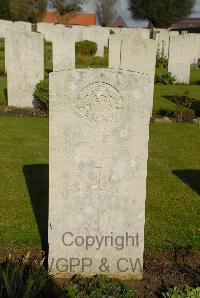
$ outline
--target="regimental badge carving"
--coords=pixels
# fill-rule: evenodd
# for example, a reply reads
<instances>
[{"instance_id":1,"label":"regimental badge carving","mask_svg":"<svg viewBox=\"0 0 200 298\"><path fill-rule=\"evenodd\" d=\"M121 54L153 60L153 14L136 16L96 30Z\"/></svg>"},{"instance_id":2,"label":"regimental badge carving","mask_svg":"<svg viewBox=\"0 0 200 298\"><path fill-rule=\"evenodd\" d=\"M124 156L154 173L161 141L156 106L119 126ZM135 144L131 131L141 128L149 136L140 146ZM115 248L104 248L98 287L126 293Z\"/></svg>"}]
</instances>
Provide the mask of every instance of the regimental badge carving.
<instances>
[{"instance_id":1,"label":"regimental badge carving","mask_svg":"<svg viewBox=\"0 0 200 298\"><path fill-rule=\"evenodd\" d=\"M98 125L100 124L105 125L112 122L116 120L121 111L124 107L124 103L123 98L121 94L117 88L107 83L103 82L94 82L84 87L79 93L77 98L75 102L75 107L76 113L83 122L88 123L88 122L93 125Z\"/></svg>"}]
</instances>

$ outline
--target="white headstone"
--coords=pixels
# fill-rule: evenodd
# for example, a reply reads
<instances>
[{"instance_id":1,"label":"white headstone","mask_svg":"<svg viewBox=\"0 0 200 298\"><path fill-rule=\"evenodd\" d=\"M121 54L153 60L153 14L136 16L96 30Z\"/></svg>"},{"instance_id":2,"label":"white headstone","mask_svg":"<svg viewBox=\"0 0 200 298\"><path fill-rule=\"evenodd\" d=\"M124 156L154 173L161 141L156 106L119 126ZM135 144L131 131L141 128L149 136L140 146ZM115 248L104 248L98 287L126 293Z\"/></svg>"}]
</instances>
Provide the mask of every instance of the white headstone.
<instances>
[{"instance_id":1,"label":"white headstone","mask_svg":"<svg viewBox=\"0 0 200 298\"><path fill-rule=\"evenodd\" d=\"M75 69L50 74L50 187L49 210L49 271L69 277L76 273L91 275L104 273L112 276L126 278L142 278L144 240L145 206L149 129L149 124L152 107L152 98L148 97L151 89L151 79L149 75L129 71L105 69L89 69L79 70Z\"/></svg>"},{"instance_id":2,"label":"white headstone","mask_svg":"<svg viewBox=\"0 0 200 298\"><path fill-rule=\"evenodd\" d=\"M121 59L121 46L122 40L120 36L121 35L115 34L111 34L109 38L109 68L118 69L120 69Z\"/></svg>"},{"instance_id":3,"label":"white headstone","mask_svg":"<svg viewBox=\"0 0 200 298\"><path fill-rule=\"evenodd\" d=\"M26 32L18 32L12 31L6 36L7 50L7 69L8 91L8 105L18 107L32 107L33 93L35 86L38 82L44 78L44 42L43 37L40 33Z\"/></svg>"},{"instance_id":4,"label":"white headstone","mask_svg":"<svg viewBox=\"0 0 200 298\"><path fill-rule=\"evenodd\" d=\"M124 69L136 72L147 74L150 76L151 84L151 86L149 92L149 96L153 102L154 88L155 71L156 65L156 58L157 44L155 40L139 39L137 39L131 38L127 36L122 40L121 49L121 53L120 57L121 57L120 69Z\"/></svg>"},{"instance_id":5,"label":"white headstone","mask_svg":"<svg viewBox=\"0 0 200 298\"><path fill-rule=\"evenodd\" d=\"M200 59L200 34L198 34L198 59Z\"/></svg>"},{"instance_id":6,"label":"white headstone","mask_svg":"<svg viewBox=\"0 0 200 298\"><path fill-rule=\"evenodd\" d=\"M169 57L168 64L168 71L176 78L176 82L179 83L189 83L190 76L191 56L191 51L192 53L191 46L191 38L188 38L188 33L187 35L183 35L173 36L170 37Z\"/></svg>"},{"instance_id":7,"label":"white headstone","mask_svg":"<svg viewBox=\"0 0 200 298\"><path fill-rule=\"evenodd\" d=\"M17 21L13 23L13 26L14 30L18 31L27 32L31 32L32 30L32 24L27 22L19 21Z\"/></svg>"},{"instance_id":8,"label":"white headstone","mask_svg":"<svg viewBox=\"0 0 200 298\"><path fill-rule=\"evenodd\" d=\"M151 96L153 99L153 89L155 73L156 58L156 54L157 44L155 40L140 39L131 37L126 34L115 34L110 36L109 55L109 67L116 69L121 69L139 72L150 75L152 82L151 87L152 85Z\"/></svg>"},{"instance_id":9,"label":"white headstone","mask_svg":"<svg viewBox=\"0 0 200 298\"><path fill-rule=\"evenodd\" d=\"M200 40L199 38L200 34L188 34L186 35L189 40L190 44L190 50L191 64L196 64L198 62L199 56L199 49L200 45L199 40Z\"/></svg>"},{"instance_id":10,"label":"white headstone","mask_svg":"<svg viewBox=\"0 0 200 298\"><path fill-rule=\"evenodd\" d=\"M122 27L121 32L127 34L131 37L133 38L146 39L150 39L150 29L140 28L123 28Z\"/></svg>"},{"instance_id":11,"label":"white headstone","mask_svg":"<svg viewBox=\"0 0 200 298\"><path fill-rule=\"evenodd\" d=\"M18 33L23 32L31 32L32 30L32 24L27 22L18 21L16 22L12 22L10 26L8 26L4 33L5 41L5 70L7 73L7 63L8 63L7 58L8 46L7 40L7 36L8 34L8 37L11 32L15 33L14 32Z\"/></svg>"},{"instance_id":12,"label":"white headstone","mask_svg":"<svg viewBox=\"0 0 200 298\"><path fill-rule=\"evenodd\" d=\"M72 26L72 30L73 34L74 37L76 42L82 41L83 39L83 34L82 30L83 31L81 26Z\"/></svg>"},{"instance_id":13,"label":"white headstone","mask_svg":"<svg viewBox=\"0 0 200 298\"><path fill-rule=\"evenodd\" d=\"M51 42L53 41L54 33L54 24L50 23L37 23L37 32L39 32L43 34L44 38L47 42Z\"/></svg>"},{"instance_id":14,"label":"white headstone","mask_svg":"<svg viewBox=\"0 0 200 298\"><path fill-rule=\"evenodd\" d=\"M69 69L74 69L75 67L75 38L74 38L72 30L69 28L62 28L56 27L53 39L53 70L55 71L59 71Z\"/></svg>"},{"instance_id":15,"label":"white headstone","mask_svg":"<svg viewBox=\"0 0 200 298\"><path fill-rule=\"evenodd\" d=\"M168 29L156 29L157 31L157 39L158 43L157 54L160 58L164 58L168 59L169 46L169 42L170 34Z\"/></svg>"},{"instance_id":16,"label":"white headstone","mask_svg":"<svg viewBox=\"0 0 200 298\"><path fill-rule=\"evenodd\" d=\"M99 35L99 39L101 39L101 42L105 45L103 46L108 47L108 43L110 34L110 28L106 27L97 26L93 26L93 28L95 28L97 36Z\"/></svg>"},{"instance_id":17,"label":"white headstone","mask_svg":"<svg viewBox=\"0 0 200 298\"><path fill-rule=\"evenodd\" d=\"M156 55L156 43L154 40L136 39L127 36L123 38L121 48L121 61L120 68L123 69L139 72L151 75L151 76L154 80L155 73Z\"/></svg>"},{"instance_id":18,"label":"white headstone","mask_svg":"<svg viewBox=\"0 0 200 298\"><path fill-rule=\"evenodd\" d=\"M13 22L4 20L0 20L0 38L5 38L5 33L6 35L7 30L11 29L11 28L13 24Z\"/></svg>"}]
</instances>

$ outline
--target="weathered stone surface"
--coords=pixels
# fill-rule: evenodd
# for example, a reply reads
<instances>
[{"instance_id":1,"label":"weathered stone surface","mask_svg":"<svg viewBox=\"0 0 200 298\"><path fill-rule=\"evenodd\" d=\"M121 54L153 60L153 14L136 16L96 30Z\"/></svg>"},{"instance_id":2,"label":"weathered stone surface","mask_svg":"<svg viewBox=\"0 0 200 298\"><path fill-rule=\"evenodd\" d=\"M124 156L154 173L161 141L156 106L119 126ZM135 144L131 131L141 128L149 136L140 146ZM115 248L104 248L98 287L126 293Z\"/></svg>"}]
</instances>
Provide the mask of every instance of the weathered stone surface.
<instances>
[{"instance_id":1,"label":"weathered stone surface","mask_svg":"<svg viewBox=\"0 0 200 298\"><path fill-rule=\"evenodd\" d=\"M121 51L121 60L120 69L129 70L136 72L147 74L150 76L151 84L150 83L151 86L149 90L149 96L153 102L154 86L155 71L156 63L156 58L157 44L155 40L139 39L131 38L127 36L122 40Z\"/></svg>"},{"instance_id":2,"label":"weathered stone surface","mask_svg":"<svg viewBox=\"0 0 200 298\"><path fill-rule=\"evenodd\" d=\"M5 45L5 70L7 73L7 65L8 61L7 60L8 46L9 46L7 42L7 37L11 32L15 33L14 32L18 33L23 32L31 32L32 30L32 24L27 22L17 21L19 22L10 22L10 25L6 26L6 30L4 31Z\"/></svg>"},{"instance_id":3,"label":"weathered stone surface","mask_svg":"<svg viewBox=\"0 0 200 298\"><path fill-rule=\"evenodd\" d=\"M157 33L157 39L158 43L157 54L159 57L168 59L169 43L170 34L168 29L156 29Z\"/></svg>"},{"instance_id":4,"label":"weathered stone surface","mask_svg":"<svg viewBox=\"0 0 200 298\"><path fill-rule=\"evenodd\" d=\"M155 29L156 34L157 46L157 55L158 57L168 59L169 51L169 41L171 36L175 36L179 35L179 32L177 31L170 31L167 29Z\"/></svg>"},{"instance_id":5,"label":"weathered stone surface","mask_svg":"<svg viewBox=\"0 0 200 298\"><path fill-rule=\"evenodd\" d=\"M14 22L4 20L0 20L0 38L5 38L5 35L7 31L8 30L12 27L13 23Z\"/></svg>"},{"instance_id":6,"label":"weathered stone surface","mask_svg":"<svg viewBox=\"0 0 200 298\"><path fill-rule=\"evenodd\" d=\"M116 34L111 34L109 38L109 68L118 69L120 69L121 61L121 45L122 41L121 36Z\"/></svg>"},{"instance_id":7,"label":"weathered stone surface","mask_svg":"<svg viewBox=\"0 0 200 298\"><path fill-rule=\"evenodd\" d=\"M122 33L123 33L127 34L133 38L146 39L150 39L150 29L138 28L122 28Z\"/></svg>"},{"instance_id":8,"label":"weathered stone surface","mask_svg":"<svg viewBox=\"0 0 200 298\"><path fill-rule=\"evenodd\" d=\"M199 58L199 54L200 50L199 51L200 45L200 38L199 40L200 34L188 34L186 35L189 40L190 46L190 52L189 54L191 58L191 64L195 64L197 63Z\"/></svg>"},{"instance_id":9,"label":"weathered stone surface","mask_svg":"<svg viewBox=\"0 0 200 298\"><path fill-rule=\"evenodd\" d=\"M148 97L151 89L151 79L149 75L128 71L105 69L85 69L83 70L70 70L50 74L50 187L49 210L49 268L51 272L67 276L78 273L87 275L105 273L111 276L126 278L140 278L142 274L144 241L145 206L148 146L150 113L152 109L152 98ZM102 263L105 257L110 270L104 270ZM98 245L97 239L102 240L101 246ZM85 240L89 242L87 248ZM81 236L73 242L77 236Z\"/></svg>"},{"instance_id":10,"label":"weathered stone surface","mask_svg":"<svg viewBox=\"0 0 200 298\"><path fill-rule=\"evenodd\" d=\"M138 28L109 28L116 34L127 34L132 37L134 38L149 39L150 39L150 29Z\"/></svg>"},{"instance_id":11,"label":"weathered stone surface","mask_svg":"<svg viewBox=\"0 0 200 298\"><path fill-rule=\"evenodd\" d=\"M108 43L110 34L110 28L106 27L94 26L97 36L98 34L101 41L104 45L106 47L108 47Z\"/></svg>"},{"instance_id":12,"label":"weathered stone surface","mask_svg":"<svg viewBox=\"0 0 200 298\"><path fill-rule=\"evenodd\" d=\"M128 70L149 74L154 78L155 74L156 54L156 42L153 40L130 38L129 36L125 36L122 41L121 50L121 61L120 68L126 70Z\"/></svg>"},{"instance_id":13,"label":"weathered stone surface","mask_svg":"<svg viewBox=\"0 0 200 298\"><path fill-rule=\"evenodd\" d=\"M109 43L109 68L129 70L149 74L154 78L155 73L156 55L156 48L157 44L155 40L140 39L132 37L126 34L114 34L110 36Z\"/></svg>"},{"instance_id":14,"label":"weathered stone surface","mask_svg":"<svg viewBox=\"0 0 200 298\"><path fill-rule=\"evenodd\" d=\"M188 33L187 35L183 35L173 36L170 37L169 57L168 64L168 71L172 73L172 75L176 77L176 82L183 83L189 83L190 75L190 68L192 61L193 56L191 48L191 40L190 36L188 39Z\"/></svg>"},{"instance_id":15,"label":"weathered stone surface","mask_svg":"<svg viewBox=\"0 0 200 298\"><path fill-rule=\"evenodd\" d=\"M18 32L12 31L6 36L7 52L7 69L8 91L8 105L18 107L32 107L33 93L35 86L38 82L44 78L44 42L43 37L40 33L26 32Z\"/></svg>"},{"instance_id":16,"label":"weathered stone surface","mask_svg":"<svg viewBox=\"0 0 200 298\"><path fill-rule=\"evenodd\" d=\"M37 32L39 32L43 34L44 38L47 42L51 42L53 41L54 33L54 26L55 28L54 24L50 23L37 23Z\"/></svg>"},{"instance_id":17,"label":"weathered stone surface","mask_svg":"<svg viewBox=\"0 0 200 298\"><path fill-rule=\"evenodd\" d=\"M73 35L74 37L76 42L82 41L83 40L83 36L82 27L80 26L72 26L71 31L72 29Z\"/></svg>"},{"instance_id":18,"label":"weathered stone surface","mask_svg":"<svg viewBox=\"0 0 200 298\"><path fill-rule=\"evenodd\" d=\"M148 95L153 99L154 87L155 67L156 63L156 56L157 44L155 40L139 39L131 37L126 34L115 34L110 36L109 57L109 68L128 70L146 74L149 74L151 78L151 90Z\"/></svg>"},{"instance_id":19,"label":"weathered stone surface","mask_svg":"<svg viewBox=\"0 0 200 298\"><path fill-rule=\"evenodd\" d=\"M73 35L73 33L71 29L66 27L62 28L56 26L54 35L53 40L53 70L55 71L59 71L69 69L74 69L75 67L75 39Z\"/></svg>"},{"instance_id":20,"label":"weathered stone surface","mask_svg":"<svg viewBox=\"0 0 200 298\"><path fill-rule=\"evenodd\" d=\"M28 22L18 21L17 21L13 23L13 26L14 30L18 31L27 32L31 32L32 30L32 24Z\"/></svg>"}]
</instances>

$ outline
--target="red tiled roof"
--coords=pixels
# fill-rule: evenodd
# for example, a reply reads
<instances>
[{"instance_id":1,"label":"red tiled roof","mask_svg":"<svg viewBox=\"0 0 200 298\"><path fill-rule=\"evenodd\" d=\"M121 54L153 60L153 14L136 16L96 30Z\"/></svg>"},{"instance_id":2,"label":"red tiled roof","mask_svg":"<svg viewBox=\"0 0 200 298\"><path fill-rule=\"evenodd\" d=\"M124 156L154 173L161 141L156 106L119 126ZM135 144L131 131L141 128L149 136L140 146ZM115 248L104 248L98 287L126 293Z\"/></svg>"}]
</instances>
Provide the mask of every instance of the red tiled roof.
<instances>
[{"instance_id":1,"label":"red tiled roof","mask_svg":"<svg viewBox=\"0 0 200 298\"><path fill-rule=\"evenodd\" d=\"M41 19L42 22L53 23L57 23L58 21L58 16L56 12L46 12Z\"/></svg>"},{"instance_id":2,"label":"red tiled roof","mask_svg":"<svg viewBox=\"0 0 200 298\"><path fill-rule=\"evenodd\" d=\"M77 13L67 18L64 17L63 20L63 24L76 25L96 25L96 14ZM46 12L42 18L41 22L54 23L60 23L60 19L58 13L56 12Z\"/></svg>"},{"instance_id":3,"label":"red tiled roof","mask_svg":"<svg viewBox=\"0 0 200 298\"><path fill-rule=\"evenodd\" d=\"M96 25L96 14L77 13L77 14L73 16L68 20L68 24L73 25Z\"/></svg>"}]
</instances>

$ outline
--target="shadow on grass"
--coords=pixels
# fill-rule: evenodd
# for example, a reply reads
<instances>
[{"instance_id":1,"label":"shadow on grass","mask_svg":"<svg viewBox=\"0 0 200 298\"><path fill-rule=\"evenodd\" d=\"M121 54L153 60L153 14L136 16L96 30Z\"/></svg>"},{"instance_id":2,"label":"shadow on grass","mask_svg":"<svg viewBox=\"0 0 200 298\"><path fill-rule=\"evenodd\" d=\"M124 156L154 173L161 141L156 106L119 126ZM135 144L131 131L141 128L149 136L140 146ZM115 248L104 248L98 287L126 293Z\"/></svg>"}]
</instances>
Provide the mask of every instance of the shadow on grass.
<instances>
[{"instance_id":1,"label":"shadow on grass","mask_svg":"<svg viewBox=\"0 0 200 298\"><path fill-rule=\"evenodd\" d=\"M8 105L8 93L7 88L4 88L3 93L4 91L4 96L6 100L6 104Z\"/></svg>"},{"instance_id":2,"label":"shadow on grass","mask_svg":"<svg viewBox=\"0 0 200 298\"><path fill-rule=\"evenodd\" d=\"M200 170L184 169L186 170L174 170L171 172L175 175L186 184L190 186L199 196L200 194Z\"/></svg>"},{"instance_id":3,"label":"shadow on grass","mask_svg":"<svg viewBox=\"0 0 200 298\"><path fill-rule=\"evenodd\" d=\"M195 113L195 114L198 118L200 115L200 101L195 100L192 104L190 109L192 109Z\"/></svg>"},{"instance_id":4,"label":"shadow on grass","mask_svg":"<svg viewBox=\"0 0 200 298\"><path fill-rule=\"evenodd\" d=\"M200 115L200 101L197 100L193 100L192 104L191 105L190 109L194 111L195 115L195 116L199 117ZM169 95L166 95L162 96L168 100L173 102L173 101L176 97L175 95L167 96Z\"/></svg>"},{"instance_id":5,"label":"shadow on grass","mask_svg":"<svg viewBox=\"0 0 200 298\"><path fill-rule=\"evenodd\" d=\"M46 164L38 164L34 165L26 165L23 167L23 171L26 181L31 202L34 213L37 223L41 239L42 248L46 255L48 254L48 209L49 177L49 166Z\"/></svg>"}]
</instances>

